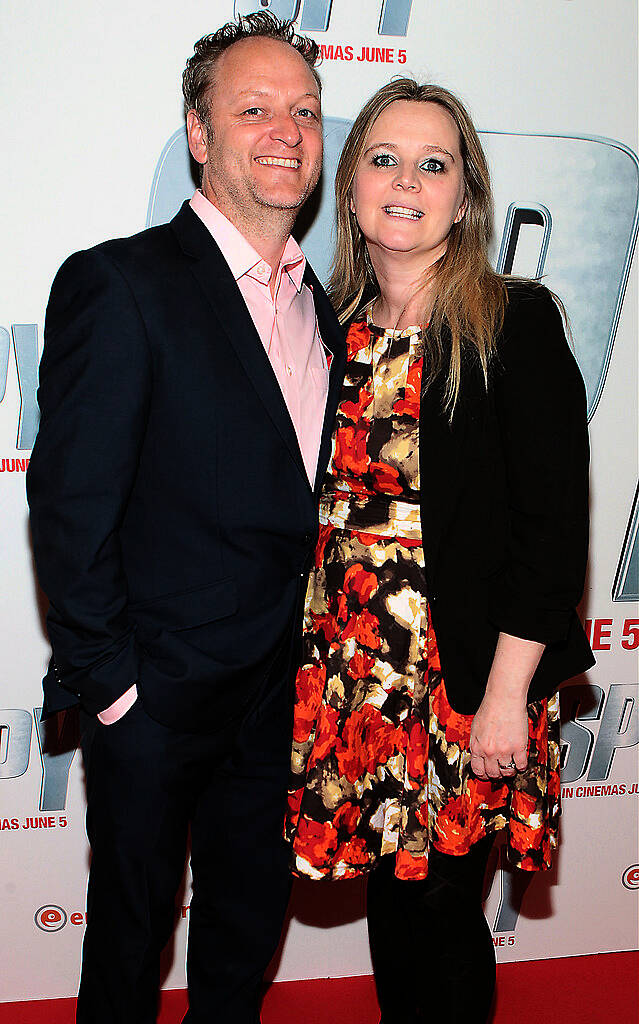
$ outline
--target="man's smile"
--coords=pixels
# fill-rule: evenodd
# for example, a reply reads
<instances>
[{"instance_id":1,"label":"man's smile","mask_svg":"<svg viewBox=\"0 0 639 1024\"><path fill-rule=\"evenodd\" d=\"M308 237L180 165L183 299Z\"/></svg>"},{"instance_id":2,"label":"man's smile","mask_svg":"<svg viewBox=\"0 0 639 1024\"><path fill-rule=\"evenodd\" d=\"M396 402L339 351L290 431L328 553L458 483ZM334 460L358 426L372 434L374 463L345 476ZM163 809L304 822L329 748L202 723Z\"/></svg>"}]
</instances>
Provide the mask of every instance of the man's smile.
<instances>
[{"instance_id":1,"label":"man's smile","mask_svg":"<svg viewBox=\"0 0 639 1024\"><path fill-rule=\"evenodd\" d=\"M269 166L274 166L297 169L301 166L301 160L294 158L290 158L269 156L255 158L256 162L262 165Z\"/></svg>"}]
</instances>

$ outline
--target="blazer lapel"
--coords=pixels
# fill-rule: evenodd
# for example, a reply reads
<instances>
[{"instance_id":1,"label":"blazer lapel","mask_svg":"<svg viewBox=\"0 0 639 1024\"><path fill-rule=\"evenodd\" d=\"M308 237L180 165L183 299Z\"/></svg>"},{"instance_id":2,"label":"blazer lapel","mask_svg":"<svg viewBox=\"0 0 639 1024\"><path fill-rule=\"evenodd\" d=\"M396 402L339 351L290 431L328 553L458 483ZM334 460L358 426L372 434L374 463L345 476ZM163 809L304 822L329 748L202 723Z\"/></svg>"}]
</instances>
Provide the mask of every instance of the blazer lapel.
<instances>
[{"instance_id":1,"label":"blazer lapel","mask_svg":"<svg viewBox=\"0 0 639 1024\"><path fill-rule=\"evenodd\" d=\"M346 346L344 332L336 316L325 292L311 268L307 262L304 280L313 292L315 306L320 334L323 342L332 354L329 376L329 384L314 487L315 495L319 496L331 454L332 436L338 406L341 394L346 362Z\"/></svg>"},{"instance_id":2,"label":"blazer lapel","mask_svg":"<svg viewBox=\"0 0 639 1024\"><path fill-rule=\"evenodd\" d=\"M462 482L459 470L462 453L466 444L468 419L461 394L451 425L447 414L441 410L444 393L444 374L440 375L422 396L420 408L420 468L421 514L423 545L426 567L430 575L435 565L441 540L458 500Z\"/></svg>"},{"instance_id":3,"label":"blazer lapel","mask_svg":"<svg viewBox=\"0 0 639 1024\"><path fill-rule=\"evenodd\" d=\"M183 251L191 261L190 268L233 348L244 370L306 481L308 480L296 433L275 374L242 295L225 260L210 233L189 206L187 200L171 223Z\"/></svg>"}]
</instances>

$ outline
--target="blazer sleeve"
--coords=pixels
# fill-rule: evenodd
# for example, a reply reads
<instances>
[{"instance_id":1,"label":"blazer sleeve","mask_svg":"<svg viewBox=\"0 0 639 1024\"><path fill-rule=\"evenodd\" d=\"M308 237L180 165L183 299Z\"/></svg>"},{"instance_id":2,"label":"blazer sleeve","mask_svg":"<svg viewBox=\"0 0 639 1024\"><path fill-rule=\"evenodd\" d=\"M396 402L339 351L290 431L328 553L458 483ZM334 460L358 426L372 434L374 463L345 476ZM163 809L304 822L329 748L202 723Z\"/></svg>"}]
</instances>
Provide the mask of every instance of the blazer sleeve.
<instances>
[{"instance_id":1,"label":"blazer sleeve","mask_svg":"<svg viewBox=\"0 0 639 1024\"><path fill-rule=\"evenodd\" d=\"M107 708L137 680L137 656L134 632L127 618L127 587L122 565L119 531L135 479L146 424L151 386L151 362L144 324L129 285L108 255L99 249L74 254L61 268L54 282L46 314L38 399L42 420L28 469L27 486L35 560L40 583L50 603L47 621L56 684L78 697L84 708L92 714Z\"/></svg>"},{"instance_id":2,"label":"blazer sleeve","mask_svg":"<svg viewBox=\"0 0 639 1024\"><path fill-rule=\"evenodd\" d=\"M507 309L494 384L494 398L505 469L509 530L506 567L489 584L489 618L501 632L551 645L564 640L584 587L589 531L588 498L589 450L584 382L565 336L561 315L547 288L524 286L519 294L512 295Z\"/></svg>"}]
</instances>

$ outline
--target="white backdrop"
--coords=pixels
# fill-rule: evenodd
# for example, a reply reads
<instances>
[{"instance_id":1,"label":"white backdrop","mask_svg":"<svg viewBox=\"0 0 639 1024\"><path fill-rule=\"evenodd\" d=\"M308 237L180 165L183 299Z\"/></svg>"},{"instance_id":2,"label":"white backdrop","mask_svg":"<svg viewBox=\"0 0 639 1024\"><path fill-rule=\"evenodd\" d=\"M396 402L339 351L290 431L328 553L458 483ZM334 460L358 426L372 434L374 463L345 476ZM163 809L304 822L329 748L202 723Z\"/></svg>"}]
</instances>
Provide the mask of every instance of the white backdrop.
<instances>
[{"instance_id":1,"label":"white backdrop","mask_svg":"<svg viewBox=\"0 0 639 1024\"><path fill-rule=\"evenodd\" d=\"M637 521L637 272L632 262L638 194L635 0L331 0L137 0L4 1L0 82L3 89L0 176L3 240L0 279L0 753L0 928L6 949L0 1000L74 995L83 926L87 860L81 766L69 720L57 752L42 753L37 720L48 649L41 625L28 541L24 478L37 418L34 393L45 306L53 274L69 252L164 219L190 189L184 161L180 75L195 40L234 15L264 8L293 17L326 48L322 72L327 130L326 184L318 218L306 237L306 249L320 274L325 270L330 211L331 169L348 123L371 92L395 73L407 72L449 86L467 102L486 143L496 188L495 261L506 252L509 225L521 223L513 270L533 274L541 260L546 281L566 302L589 395L593 463L591 560L583 612L597 652L597 667L564 688L564 810L561 853L551 873L533 878L497 870L485 904L501 961L636 948L639 871L637 844L638 643L639 639ZM276 979L364 974L370 972L360 885L313 883L296 887L288 929L273 972ZM183 986L185 927L178 907L179 924L165 984Z\"/></svg>"}]
</instances>

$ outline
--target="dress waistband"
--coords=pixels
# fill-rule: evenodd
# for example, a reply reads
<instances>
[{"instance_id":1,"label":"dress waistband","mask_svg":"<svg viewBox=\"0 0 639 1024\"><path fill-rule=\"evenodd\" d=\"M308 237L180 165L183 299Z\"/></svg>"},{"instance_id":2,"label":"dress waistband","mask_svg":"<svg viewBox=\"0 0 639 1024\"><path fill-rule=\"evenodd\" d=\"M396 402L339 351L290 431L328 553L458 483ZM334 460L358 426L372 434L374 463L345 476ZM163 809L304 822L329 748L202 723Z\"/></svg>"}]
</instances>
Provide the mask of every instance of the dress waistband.
<instances>
[{"instance_id":1,"label":"dress waistband","mask_svg":"<svg viewBox=\"0 0 639 1024\"><path fill-rule=\"evenodd\" d=\"M382 537L397 538L420 542L422 538L419 500L412 502L399 500L385 495L362 496L349 493L332 491L321 496L319 513L320 523L342 529L350 529Z\"/></svg>"}]
</instances>

